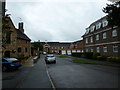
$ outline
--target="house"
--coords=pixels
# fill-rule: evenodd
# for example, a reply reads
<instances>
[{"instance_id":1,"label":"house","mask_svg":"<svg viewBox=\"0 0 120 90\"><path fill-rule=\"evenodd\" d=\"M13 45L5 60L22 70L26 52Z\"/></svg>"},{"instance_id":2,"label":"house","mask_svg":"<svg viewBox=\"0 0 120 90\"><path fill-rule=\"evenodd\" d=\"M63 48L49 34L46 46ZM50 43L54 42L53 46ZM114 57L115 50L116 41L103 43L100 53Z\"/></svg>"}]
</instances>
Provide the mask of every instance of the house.
<instances>
[{"instance_id":1,"label":"house","mask_svg":"<svg viewBox=\"0 0 120 90\"><path fill-rule=\"evenodd\" d=\"M3 28L2 29L2 56L5 57L11 57L22 58L29 57L31 54L31 46L30 41L31 41L29 37L24 33L23 24L23 22L21 22L20 21L19 26L17 30L13 23L10 17L8 16L7 15L4 19L5 24Z\"/></svg>"},{"instance_id":2,"label":"house","mask_svg":"<svg viewBox=\"0 0 120 90\"><path fill-rule=\"evenodd\" d=\"M79 52L83 52L83 40L77 40L79 41L71 42L48 42L44 43L46 42L40 42L43 44L44 50L45 52L50 53L63 54L71 55L73 53Z\"/></svg>"},{"instance_id":3,"label":"house","mask_svg":"<svg viewBox=\"0 0 120 90\"><path fill-rule=\"evenodd\" d=\"M72 53L79 53L83 52L84 49L83 44L83 40L80 40L76 41L72 43L71 43L70 47L72 51Z\"/></svg>"},{"instance_id":4,"label":"house","mask_svg":"<svg viewBox=\"0 0 120 90\"><path fill-rule=\"evenodd\" d=\"M90 25L87 29L86 27L86 30L85 34L81 37L83 37L84 47L84 51L87 52L97 52L101 54L103 56L116 56L116 57L120 56L120 35L119 37L120 33L120 28L116 26L112 27L111 27L108 25L107 16L105 16L100 19L96 21L91 24Z\"/></svg>"},{"instance_id":5,"label":"house","mask_svg":"<svg viewBox=\"0 0 120 90\"><path fill-rule=\"evenodd\" d=\"M44 50L45 52L50 53L64 54L67 54L67 51L71 50L70 49L70 44L72 43L66 42L40 42L43 44Z\"/></svg>"}]
</instances>

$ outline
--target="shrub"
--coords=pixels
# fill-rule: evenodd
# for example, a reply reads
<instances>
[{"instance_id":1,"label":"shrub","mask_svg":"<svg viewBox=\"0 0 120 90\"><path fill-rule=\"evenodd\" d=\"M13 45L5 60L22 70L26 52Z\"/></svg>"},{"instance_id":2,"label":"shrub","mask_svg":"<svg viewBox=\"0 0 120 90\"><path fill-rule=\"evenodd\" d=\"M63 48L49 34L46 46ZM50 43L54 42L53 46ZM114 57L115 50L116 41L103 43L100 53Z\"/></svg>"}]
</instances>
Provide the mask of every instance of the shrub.
<instances>
[{"instance_id":1,"label":"shrub","mask_svg":"<svg viewBox=\"0 0 120 90\"><path fill-rule=\"evenodd\" d=\"M100 60L105 61L106 59L106 57L104 56L97 56L97 60Z\"/></svg>"},{"instance_id":2,"label":"shrub","mask_svg":"<svg viewBox=\"0 0 120 90\"><path fill-rule=\"evenodd\" d=\"M120 63L120 57L107 57L107 61L112 62Z\"/></svg>"},{"instance_id":3,"label":"shrub","mask_svg":"<svg viewBox=\"0 0 120 90\"><path fill-rule=\"evenodd\" d=\"M20 60L24 59L24 57L25 59L24 54L18 55L18 58L16 59Z\"/></svg>"},{"instance_id":4,"label":"shrub","mask_svg":"<svg viewBox=\"0 0 120 90\"><path fill-rule=\"evenodd\" d=\"M91 52L85 52L84 54L85 58L92 59L93 55L93 53Z\"/></svg>"},{"instance_id":5,"label":"shrub","mask_svg":"<svg viewBox=\"0 0 120 90\"><path fill-rule=\"evenodd\" d=\"M92 59L97 59L97 56L100 56L100 53L94 52L92 57L94 58Z\"/></svg>"}]
</instances>

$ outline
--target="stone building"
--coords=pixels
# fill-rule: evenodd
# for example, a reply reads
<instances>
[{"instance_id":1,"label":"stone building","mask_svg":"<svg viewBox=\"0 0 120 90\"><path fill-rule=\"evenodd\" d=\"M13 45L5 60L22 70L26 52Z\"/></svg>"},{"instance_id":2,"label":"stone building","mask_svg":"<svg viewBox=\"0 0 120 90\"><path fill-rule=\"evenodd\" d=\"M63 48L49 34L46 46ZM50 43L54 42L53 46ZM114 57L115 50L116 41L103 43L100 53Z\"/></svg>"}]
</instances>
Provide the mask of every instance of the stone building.
<instances>
[{"instance_id":1,"label":"stone building","mask_svg":"<svg viewBox=\"0 0 120 90\"><path fill-rule=\"evenodd\" d=\"M31 41L28 36L24 33L23 24L23 22L20 22L19 25L18 29L16 29L10 17L5 17L4 22L5 20L5 24L2 30L2 56L5 57L13 57L20 58L29 57L31 54L31 46L30 41Z\"/></svg>"},{"instance_id":2,"label":"stone building","mask_svg":"<svg viewBox=\"0 0 120 90\"><path fill-rule=\"evenodd\" d=\"M85 52L98 52L103 56L118 56L116 57L120 56L120 35L119 37L120 33L120 28L116 27L118 26L111 27L108 25L108 21L106 19L107 16L105 16L100 19L96 21L91 24L90 25L87 29L86 27L86 33L83 35L83 39Z\"/></svg>"}]
</instances>

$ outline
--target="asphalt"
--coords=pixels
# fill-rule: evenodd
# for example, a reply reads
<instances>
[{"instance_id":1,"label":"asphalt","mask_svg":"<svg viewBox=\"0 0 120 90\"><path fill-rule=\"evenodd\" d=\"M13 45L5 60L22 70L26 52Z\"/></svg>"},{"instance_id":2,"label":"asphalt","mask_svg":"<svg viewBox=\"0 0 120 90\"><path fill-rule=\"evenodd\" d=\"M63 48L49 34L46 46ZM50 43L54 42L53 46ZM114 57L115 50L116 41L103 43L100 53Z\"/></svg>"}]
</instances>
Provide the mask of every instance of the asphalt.
<instances>
[{"instance_id":1,"label":"asphalt","mask_svg":"<svg viewBox=\"0 0 120 90\"><path fill-rule=\"evenodd\" d=\"M38 59L38 61L34 66L29 73L27 77L25 77L17 87L18 88L47 88L51 89L52 88L51 83L47 74L46 70L45 61L44 63L44 59L41 55L41 58ZM30 59L29 62L28 61L26 65L30 65L31 61Z\"/></svg>"}]
</instances>

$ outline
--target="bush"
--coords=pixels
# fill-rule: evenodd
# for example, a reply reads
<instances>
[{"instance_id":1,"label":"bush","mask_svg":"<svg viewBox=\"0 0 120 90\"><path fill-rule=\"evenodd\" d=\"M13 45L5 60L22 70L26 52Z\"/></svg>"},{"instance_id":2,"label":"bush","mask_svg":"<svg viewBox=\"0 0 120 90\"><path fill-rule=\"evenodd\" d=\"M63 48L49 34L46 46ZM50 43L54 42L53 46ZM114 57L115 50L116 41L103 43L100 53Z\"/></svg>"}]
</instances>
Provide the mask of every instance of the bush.
<instances>
[{"instance_id":1,"label":"bush","mask_svg":"<svg viewBox=\"0 0 120 90\"><path fill-rule=\"evenodd\" d=\"M97 56L97 60L101 60L104 61L106 60L106 57L102 56Z\"/></svg>"},{"instance_id":2,"label":"bush","mask_svg":"<svg viewBox=\"0 0 120 90\"><path fill-rule=\"evenodd\" d=\"M18 58L16 59L20 60L24 59L24 57L25 59L24 54L18 55Z\"/></svg>"},{"instance_id":3,"label":"bush","mask_svg":"<svg viewBox=\"0 0 120 90\"><path fill-rule=\"evenodd\" d=\"M107 57L107 61L112 62L120 63L120 57Z\"/></svg>"},{"instance_id":4,"label":"bush","mask_svg":"<svg viewBox=\"0 0 120 90\"><path fill-rule=\"evenodd\" d=\"M91 52L85 52L84 54L85 58L92 59L93 55L93 53Z\"/></svg>"},{"instance_id":5,"label":"bush","mask_svg":"<svg viewBox=\"0 0 120 90\"><path fill-rule=\"evenodd\" d=\"M97 59L97 56L100 56L100 53L94 52L92 57L93 59Z\"/></svg>"}]
</instances>

